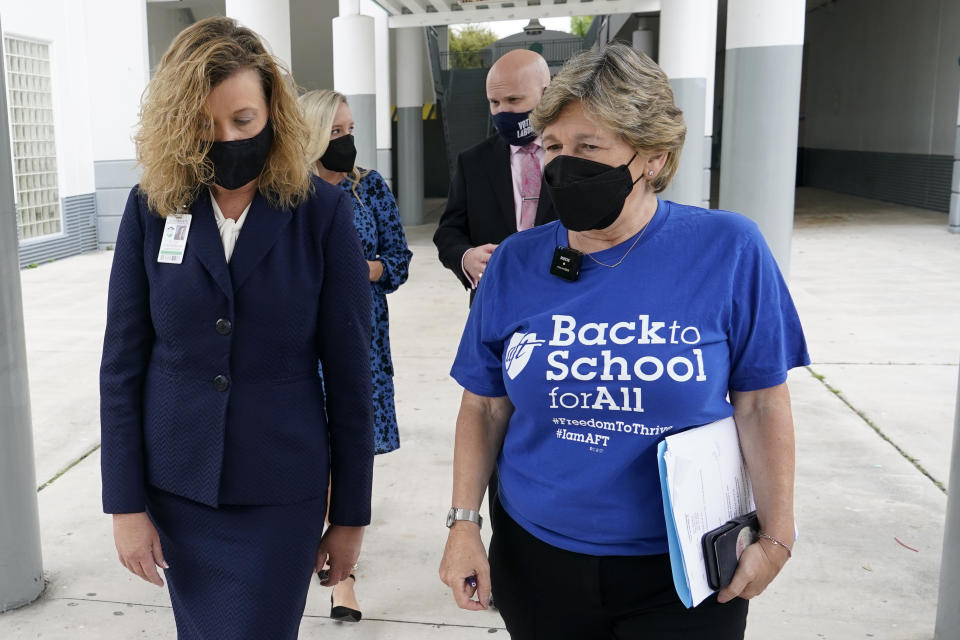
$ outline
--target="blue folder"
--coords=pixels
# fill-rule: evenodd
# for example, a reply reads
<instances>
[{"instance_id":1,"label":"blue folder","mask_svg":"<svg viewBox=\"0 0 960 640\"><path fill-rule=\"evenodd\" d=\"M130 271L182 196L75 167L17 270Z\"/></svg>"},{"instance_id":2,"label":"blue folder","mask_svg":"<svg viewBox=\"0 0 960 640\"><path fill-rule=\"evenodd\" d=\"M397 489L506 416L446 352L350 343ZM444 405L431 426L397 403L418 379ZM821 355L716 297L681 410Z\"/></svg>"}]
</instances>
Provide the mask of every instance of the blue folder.
<instances>
[{"instance_id":1,"label":"blue folder","mask_svg":"<svg viewBox=\"0 0 960 640\"><path fill-rule=\"evenodd\" d=\"M667 446L665 439L658 444L657 455L667 534L670 560L675 589L680 599L687 608L692 608L692 597L687 579L684 561L674 520L671 500L669 495L666 468L664 457Z\"/></svg>"}]
</instances>

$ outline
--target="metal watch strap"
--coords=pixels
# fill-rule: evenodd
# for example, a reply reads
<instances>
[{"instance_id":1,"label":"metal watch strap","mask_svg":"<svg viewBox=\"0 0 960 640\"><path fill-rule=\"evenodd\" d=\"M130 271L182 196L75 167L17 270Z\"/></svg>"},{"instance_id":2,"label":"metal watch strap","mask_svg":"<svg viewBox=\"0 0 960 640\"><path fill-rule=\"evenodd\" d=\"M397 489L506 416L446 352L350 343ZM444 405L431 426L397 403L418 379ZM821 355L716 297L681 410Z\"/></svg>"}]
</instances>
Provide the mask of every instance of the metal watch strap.
<instances>
[{"instance_id":1,"label":"metal watch strap","mask_svg":"<svg viewBox=\"0 0 960 640\"><path fill-rule=\"evenodd\" d=\"M482 524L483 518L477 510L458 508L453 507L448 511L446 524L447 528L452 527L455 522L463 520L473 522L482 528Z\"/></svg>"}]
</instances>

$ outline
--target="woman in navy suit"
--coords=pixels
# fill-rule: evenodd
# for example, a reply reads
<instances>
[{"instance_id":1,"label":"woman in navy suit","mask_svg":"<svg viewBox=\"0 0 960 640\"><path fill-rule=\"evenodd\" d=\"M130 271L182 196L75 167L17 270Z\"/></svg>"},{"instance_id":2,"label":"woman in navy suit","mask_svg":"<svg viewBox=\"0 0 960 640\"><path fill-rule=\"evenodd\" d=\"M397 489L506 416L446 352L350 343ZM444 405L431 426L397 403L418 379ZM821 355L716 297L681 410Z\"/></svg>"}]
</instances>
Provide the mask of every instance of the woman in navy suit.
<instances>
[{"instance_id":1,"label":"woman in navy suit","mask_svg":"<svg viewBox=\"0 0 960 640\"><path fill-rule=\"evenodd\" d=\"M369 524L373 447L370 361L370 299L367 267L353 223L353 208L348 194L312 176L303 145L308 133L287 77L253 32L223 17L192 24L175 39L148 87L136 142L144 176L130 195L119 230L111 276L101 378L103 507L113 515L115 540L121 563L136 575L161 586L158 565L167 579L180 638L296 638L312 573L328 563L330 587L348 576L359 554L365 525ZM317 373L318 359L327 375L323 385ZM329 527L323 531L329 486Z\"/></svg>"},{"instance_id":2,"label":"woman in navy suit","mask_svg":"<svg viewBox=\"0 0 960 640\"><path fill-rule=\"evenodd\" d=\"M373 380L373 397L375 454L387 453L398 448L400 443L394 399L393 369L389 337L389 317L386 295L395 291L406 281L412 253L408 248L396 201L384 179L377 171L360 169L355 164L357 152L353 135L355 122L345 96L333 90L314 90L301 95L298 101L310 130L307 153L316 175L347 193L353 202L354 220L368 265L372 306L372 337L370 357ZM333 589L331 617L345 621L360 621L361 615L353 588L356 578L352 573L350 579L340 583Z\"/></svg>"}]
</instances>

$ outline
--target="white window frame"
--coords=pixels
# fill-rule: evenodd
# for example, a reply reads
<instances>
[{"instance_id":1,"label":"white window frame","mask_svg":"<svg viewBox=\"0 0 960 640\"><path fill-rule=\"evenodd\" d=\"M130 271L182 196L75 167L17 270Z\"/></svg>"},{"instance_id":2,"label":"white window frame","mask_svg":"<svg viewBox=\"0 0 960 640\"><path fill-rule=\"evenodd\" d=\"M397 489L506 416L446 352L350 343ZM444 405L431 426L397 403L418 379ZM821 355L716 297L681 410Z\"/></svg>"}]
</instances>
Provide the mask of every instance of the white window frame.
<instances>
[{"instance_id":1,"label":"white window frame","mask_svg":"<svg viewBox=\"0 0 960 640\"><path fill-rule=\"evenodd\" d=\"M16 209L18 241L22 246L66 236L64 213L60 197L59 172L59 159L57 155L53 89L54 45L49 40L12 33L2 33L6 93L9 129L11 161ZM39 45L46 48L46 59L20 54L8 53L8 40L28 45ZM11 57L47 63L46 75L31 73L11 63ZM23 210L36 208L51 208L54 215L44 220L23 222ZM56 230L28 237L24 236L23 229L29 225L41 225L56 222ZM44 145L44 155L38 155L36 148L17 157L18 145L32 145ZM35 133L37 125L49 130L49 135L38 139L25 138L26 132ZM20 167L36 164L33 170L23 171ZM22 100L35 101L41 104L21 104ZM50 196L52 191L52 200L46 201L42 196ZM12 92L18 92L16 104ZM14 117L15 109L20 115Z\"/></svg>"}]
</instances>

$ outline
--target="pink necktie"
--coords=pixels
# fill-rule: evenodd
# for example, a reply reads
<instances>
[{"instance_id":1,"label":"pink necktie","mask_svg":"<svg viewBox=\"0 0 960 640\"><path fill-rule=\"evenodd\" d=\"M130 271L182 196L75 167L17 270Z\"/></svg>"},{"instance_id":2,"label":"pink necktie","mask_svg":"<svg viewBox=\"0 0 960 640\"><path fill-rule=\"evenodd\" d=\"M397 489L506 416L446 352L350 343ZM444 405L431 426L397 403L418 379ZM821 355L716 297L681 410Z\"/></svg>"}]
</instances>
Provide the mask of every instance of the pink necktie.
<instances>
[{"instance_id":1,"label":"pink necktie","mask_svg":"<svg viewBox=\"0 0 960 640\"><path fill-rule=\"evenodd\" d=\"M522 231L533 227L537 211L541 182L541 172L540 163L536 153L539 147L536 143L530 143L518 150L520 154L521 176L519 191L521 196L521 209L518 229Z\"/></svg>"}]
</instances>

